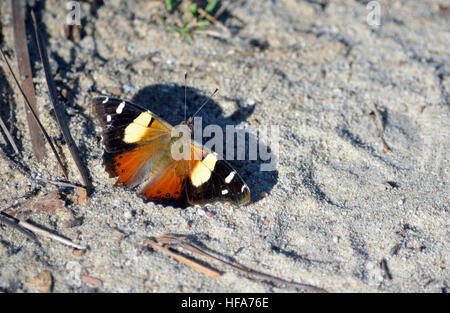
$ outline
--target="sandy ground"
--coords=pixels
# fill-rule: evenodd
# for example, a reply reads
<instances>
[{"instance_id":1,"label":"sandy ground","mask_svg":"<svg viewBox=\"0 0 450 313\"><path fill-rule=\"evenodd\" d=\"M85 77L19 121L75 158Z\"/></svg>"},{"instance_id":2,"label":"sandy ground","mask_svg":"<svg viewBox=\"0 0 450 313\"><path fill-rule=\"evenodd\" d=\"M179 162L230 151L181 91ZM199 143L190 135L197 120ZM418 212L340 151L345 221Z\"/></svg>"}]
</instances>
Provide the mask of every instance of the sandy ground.
<instances>
[{"instance_id":1,"label":"sandy ground","mask_svg":"<svg viewBox=\"0 0 450 313\"><path fill-rule=\"evenodd\" d=\"M231 6L221 20L232 32L231 39L219 39L200 34L186 41L160 21L161 9L148 7L148 1L106 1L102 6L82 2L82 37L74 42L64 36L64 23L67 12L64 1L36 1L35 9L49 50L52 68L59 89L67 88L76 99L66 107L71 130L90 173L95 190L85 205L79 205L72 188L60 188L64 205L53 213L37 212L28 216L30 220L89 248L85 254L77 255L68 247L42 237L40 246L13 228L0 223L0 290L8 292L54 291L61 292L300 292L305 290L252 280L232 269L223 267L224 274L214 279L146 247L141 239L169 233L186 235L191 240L253 269L290 281L309 284L334 292L446 292L449 287L449 195L450 5L449 1L381 1L380 27L367 25L367 1L275 1L249 0ZM183 120L184 72L189 72L188 109L192 112L215 87L221 88L219 94L200 113L206 123L264 129L276 126L280 129L277 171L259 172L262 160L233 162L252 190L252 203L240 209L221 204L181 209L146 203L136 196L136 191L114 187L102 165L102 147L99 124L91 117L89 100L96 92L132 100L143 104L173 124ZM23 155L17 159L6 145L1 145L5 155L17 160L12 162L0 157L1 209L18 209L31 199L45 195L59 187L37 183L43 178L62 179L50 149L45 164L38 164L33 156L22 100L3 66L0 70L1 115L16 138ZM36 50L31 48L38 102L43 124L64 154L72 182L80 180L56 123ZM3 41L2 46L10 55L15 69L10 1L1 1L0 8ZM376 121L373 117L374 105L379 111L389 152L384 152ZM276 150L276 144L268 142L268 146Z\"/></svg>"}]
</instances>

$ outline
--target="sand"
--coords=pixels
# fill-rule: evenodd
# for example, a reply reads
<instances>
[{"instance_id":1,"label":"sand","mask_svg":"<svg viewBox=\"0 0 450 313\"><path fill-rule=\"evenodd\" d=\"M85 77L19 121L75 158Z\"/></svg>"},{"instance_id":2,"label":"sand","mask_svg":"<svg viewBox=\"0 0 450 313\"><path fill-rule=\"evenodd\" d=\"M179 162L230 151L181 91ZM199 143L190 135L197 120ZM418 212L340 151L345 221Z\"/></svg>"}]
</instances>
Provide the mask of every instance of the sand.
<instances>
[{"instance_id":1,"label":"sand","mask_svg":"<svg viewBox=\"0 0 450 313\"><path fill-rule=\"evenodd\" d=\"M221 21L231 32L230 38L218 38L196 33L190 41L170 30L162 20L160 7L149 8L148 1L106 1L102 6L82 2L82 31L78 40L68 40L64 33L66 10L64 1L38 1L35 9L49 53L51 65L59 90L68 89L74 97L73 103L66 103L70 128L90 175L95 190L84 205L79 205L74 190L37 182L43 179L63 179L48 145L46 161L40 165L33 156L22 100L5 67L0 68L1 113L16 140L23 155L14 158L11 148L2 144L3 154L18 161L0 158L1 209L18 209L28 201L59 189L64 205L53 212L36 212L26 216L29 220L89 248L84 255L52 240L40 237L41 246L8 225L0 223L0 291L13 292L302 292L307 290L254 280L230 268L210 263L224 272L219 278L212 278L147 247L142 240L169 233L183 235L190 240L252 269L289 281L313 285L334 292L447 292L449 287L449 182L450 22L448 1L381 1L380 26L368 25L366 1L244 1L231 5ZM113 187L115 180L108 177L102 163L103 148L98 124L91 115L90 98L98 93L115 96L141 103L171 123L180 123L184 114L184 72L188 72L188 110L192 113L217 86L220 93L200 112L205 124L234 125L246 130L279 128L279 141L265 143L277 153L276 171L259 172L263 160L232 162L252 191L252 203L240 208L219 204L182 209L142 202L134 190ZM38 104L42 122L62 152L72 181L81 181L53 114L43 73L35 48L31 48ZM16 70L10 1L0 3L3 43ZM389 152L384 150L375 113L379 114Z\"/></svg>"}]
</instances>

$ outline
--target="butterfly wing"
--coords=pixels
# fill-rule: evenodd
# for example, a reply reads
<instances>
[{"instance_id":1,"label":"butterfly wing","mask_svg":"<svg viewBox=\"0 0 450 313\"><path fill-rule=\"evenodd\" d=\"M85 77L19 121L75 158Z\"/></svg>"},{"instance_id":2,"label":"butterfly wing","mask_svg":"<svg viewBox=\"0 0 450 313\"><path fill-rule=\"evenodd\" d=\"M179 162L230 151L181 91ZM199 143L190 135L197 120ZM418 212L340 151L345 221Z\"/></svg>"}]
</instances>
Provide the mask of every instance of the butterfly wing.
<instances>
[{"instance_id":1,"label":"butterfly wing","mask_svg":"<svg viewBox=\"0 0 450 313\"><path fill-rule=\"evenodd\" d=\"M168 123L148 110L137 105L123 100L102 96L93 98L93 115L100 121L103 131L103 140L106 152L117 152L129 150L137 145L141 145L147 143L157 140L167 139L173 127Z\"/></svg>"},{"instance_id":2,"label":"butterfly wing","mask_svg":"<svg viewBox=\"0 0 450 313\"><path fill-rule=\"evenodd\" d=\"M185 184L187 200L190 204L198 204L202 205L207 203L216 202L228 202L237 206L244 205L250 201L250 190L246 184L236 171L232 168L230 164L224 160L219 160L217 154L203 150L193 145L194 154L203 156L197 161L193 160L188 162L189 174Z\"/></svg>"},{"instance_id":3,"label":"butterfly wing","mask_svg":"<svg viewBox=\"0 0 450 313\"><path fill-rule=\"evenodd\" d=\"M172 126L149 111L129 102L118 99L101 96L93 99L93 115L101 122L103 142L105 146L104 163L107 171L111 177L120 177L115 184L121 186L123 185L132 187L137 185L148 176L152 169L154 164L169 145Z\"/></svg>"},{"instance_id":4,"label":"butterfly wing","mask_svg":"<svg viewBox=\"0 0 450 313\"><path fill-rule=\"evenodd\" d=\"M140 197L146 200L169 202L179 202L186 203L185 185L185 181L187 170L185 162L173 160L164 157L159 159L153 170L153 175L151 175L150 179L141 190Z\"/></svg>"},{"instance_id":5,"label":"butterfly wing","mask_svg":"<svg viewBox=\"0 0 450 313\"><path fill-rule=\"evenodd\" d=\"M147 200L157 200L161 201L178 200L182 200L192 205L198 204L203 205L207 203L220 202L228 202L237 206L245 204L250 201L250 192L248 187L242 179L237 173L226 161L218 160L215 153L205 151L199 148L195 145L191 143L191 158L188 160L174 160L169 156L162 158L159 163L164 165L160 166L162 169L154 171L160 175L154 175L141 191L141 197Z\"/></svg>"}]
</instances>

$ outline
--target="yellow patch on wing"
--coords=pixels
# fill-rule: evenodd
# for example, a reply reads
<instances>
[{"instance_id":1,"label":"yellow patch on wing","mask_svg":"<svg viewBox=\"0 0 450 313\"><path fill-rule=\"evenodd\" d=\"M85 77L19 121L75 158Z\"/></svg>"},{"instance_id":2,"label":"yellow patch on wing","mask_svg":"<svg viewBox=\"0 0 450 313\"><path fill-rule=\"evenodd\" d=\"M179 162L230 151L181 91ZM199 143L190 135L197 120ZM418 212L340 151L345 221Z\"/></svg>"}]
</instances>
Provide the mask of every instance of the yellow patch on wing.
<instances>
[{"instance_id":1,"label":"yellow patch on wing","mask_svg":"<svg viewBox=\"0 0 450 313\"><path fill-rule=\"evenodd\" d=\"M192 183L195 187L199 187L210 179L212 171L214 170L215 165L217 161L217 157L213 153L209 153L205 158L204 160L200 161L197 162L192 171L190 177Z\"/></svg>"},{"instance_id":2,"label":"yellow patch on wing","mask_svg":"<svg viewBox=\"0 0 450 313\"><path fill-rule=\"evenodd\" d=\"M151 122L153 118L151 114L147 111L142 113L136 118L135 118L133 122L125 128L124 136L123 141L127 143L134 143L138 142L148 134L148 127Z\"/></svg>"}]
</instances>

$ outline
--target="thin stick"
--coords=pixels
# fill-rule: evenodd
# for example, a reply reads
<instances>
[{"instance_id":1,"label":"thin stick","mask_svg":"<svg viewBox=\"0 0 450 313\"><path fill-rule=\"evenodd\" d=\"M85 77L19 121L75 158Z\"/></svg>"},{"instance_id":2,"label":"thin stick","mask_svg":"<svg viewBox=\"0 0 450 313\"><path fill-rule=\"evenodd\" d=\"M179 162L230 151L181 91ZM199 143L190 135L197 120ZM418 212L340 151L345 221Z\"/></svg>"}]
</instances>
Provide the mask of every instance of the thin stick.
<instances>
[{"instance_id":1,"label":"thin stick","mask_svg":"<svg viewBox=\"0 0 450 313\"><path fill-rule=\"evenodd\" d=\"M303 288L308 290L312 292L327 292L324 289L307 284L292 282L266 274L259 272L242 265L238 264L234 264L228 261L218 258L213 255L202 250L191 242L187 242L183 237L179 237L168 235L164 235L155 239L159 242L171 245L177 245L191 252L195 253L211 258L224 264L228 265L241 272L245 273L254 277L257 279L283 285L287 285L296 288Z\"/></svg>"},{"instance_id":2,"label":"thin stick","mask_svg":"<svg viewBox=\"0 0 450 313\"><path fill-rule=\"evenodd\" d=\"M221 33L217 31L213 30L197 30L196 29L195 34L201 34L208 35L214 37L220 38L225 40L230 38L229 34L228 36Z\"/></svg>"},{"instance_id":3,"label":"thin stick","mask_svg":"<svg viewBox=\"0 0 450 313\"><path fill-rule=\"evenodd\" d=\"M65 187L80 188L84 188L85 190L85 187L78 183L69 182L57 181L46 179L42 179L42 181L56 185L62 186Z\"/></svg>"},{"instance_id":4,"label":"thin stick","mask_svg":"<svg viewBox=\"0 0 450 313\"><path fill-rule=\"evenodd\" d=\"M7 142L2 133L0 133L0 143L4 144L2 145L7 145Z\"/></svg>"},{"instance_id":5,"label":"thin stick","mask_svg":"<svg viewBox=\"0 0 450 313\"><path fill-rule=\"evenodd\" d=\"M5 133L8 140L12 146L15 151L15 153L20 154L20 153L13 138L10 133L3 121L3 120L0 116L0 125L3 130Z\"/></svg>"},{"instance_id":6,"label":"thin stick","mask_svg":"<svg viewBox=\"0 0 450 313\"><path fill-rule=\"evenodd\" d=\"M146 12L154 8L155 7L160 6L164 6L164 3L161 1L152 1L154 2L150 2L143 5L141 9L142 9L143 12Z\"/></svg>"},{"instance_id":7,"label":"thin stick","mask_svg":"<svg viewBox=\"0 0 450 313\"><path fill-rule=\"evenodd\" d=\"M41 123L36 113L31 105L28 100L15 75L6 57L0 47L0 51L1 55L15 81L17 86L19 89L26 102L28 107L32 113L42 132L44 136L50 145L51 148L61 168L66 179L68 180L68 176L67 171L64 166L55 148L51 139L47 133L45 129Z\"/></svg>"},{"instance_id":8,"label":"thin stick","mask_svg":"<svg viewBox=\"0 0 450 313\"><path fill-rule=\"evenodd\" d=\"M190 267L195 269L213 278L219 277L220 276L220 272L214 270L204 266L183 256L179 255L160 245L158 243L151 239L150 239L146 242L148 242L152 249L153 249L169 256L185 264Z\"/></svg>"},{"instance_id":9,"label":"thin stick","mask_svg":"<svg viewBox=\"0 0 450 313\"><path fill-rule=\"evenodd\" d=\"M15 218L4 212L0 212L0 216L1 220L14 227L20 230L20 229L16 227L17 225L22 227L22 228L32 232L31 237L37 241L37 239L34 233L44 236L79 250L84 250L87 248L74 243L68 239L38 227L20 219ZM25 233L29 236L31 234Z\"/></svg>"},{"instance_id":10,"label":"thin stick","mask_svg":"<svg viewBox=\"0 0 450 313\"><path fill-rule=\"evenodd\" d=\"M50 96L54 109L57 120L70 152L85 186L89 193L91 187L91 183L89 179L87 170L81 161L77 147L70 133L65 116L64 109L58 99L55 84L51 72L46 49L42 42L39 32L34 12L30 11L32 16L36 39L41 59L43 65Z\"/></svg>"},{"instance_id":11,"label":"thin stick","mask_svg":"<svg viewBox=\"0 0 450 313\"><path fill-rule=\"evenodd\" d=\"M226 33L229 34L229 29L227 28L219 21L214 17L209 14L201 8L197 8L198 13L220 28Z\"/></svg>"},{"instance_id":12,"label":"thin stick","mask_svg":"<svg viewBox=\"0 0 450 313\"><path fill-rule=\"evenodd\" d=\"M79 250L86 250L86 247L84 247L74 243L68 239L65 238L61 236L57 235L38 227L24 221L20 220L19 221L19 225L26 229L43 236L52 239L61 243Z\"/></svg>"},{"instance_id":13,"label":"thin stick","mask_svg":"<svg viewBox=\"0 0 450 313\"><path fill-rule=\"evenodd\" d=\"M380 114L373 101L369 101L371 107L375 115L375 119L376 121L379 134L379 137L383 145L383 152L385 153L390 152L390 149L384 139L384 127Z\"/></svg>"},{"instance_id":14,"label":"thin stick","mask_svg":"<svg viewBox=\"0 0 450 313\"><path fill-rule=\"evenodd\" d=\"M35 234L26 229L18 224L18 220L6 214L7 213L0 212L0 221L16 229L22 233L36 242L39 243L39 241Z\"/></svg>"},{"instance_id":15,"label":"thin stick","mask_svg":"<svg viewBox=\"0 0 450 313\"><path fill-rule=\"evenodd\" d=\"M219 8L214 16L217 19L223 14L228 7L229 7L230 3L231 2L227 1L223 3L220 8Z\"/></svg>"},{"instance_id":16,"label":"thin stick","mask_svg":"<svg viewBox=\"0 0 450 313\"><path fill-rule=\"evenodd\" d=\"M186 92L187 86L187 74L188 76L187 71L184 76L184 121L186 121L187 116L186 112L187 108L187 90Z\"/></svg>"},{"instance_id":17,"label":"thin stick","mask_svg":"<svg viewBox=\"0 0 450 313\"><path fill-rule=\"evenodd\" d=\"M26 95L29 102L33 108L37 116L39 115L38 109L36 103L36 96L34 87L27 43L25 23L25 1L21 0L11 0L12 5L14 37L16 57L19 71L20 78L22 82L22 87ZM24 100L26 112L26 117L31 138L33 152L38 161L42 161L46 155L45 140L44 138L39 130L39 126L34 119Z\"/></svg>"}]
</instances>

